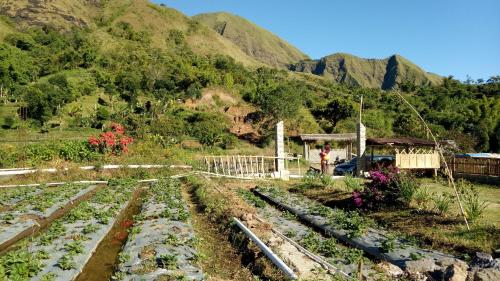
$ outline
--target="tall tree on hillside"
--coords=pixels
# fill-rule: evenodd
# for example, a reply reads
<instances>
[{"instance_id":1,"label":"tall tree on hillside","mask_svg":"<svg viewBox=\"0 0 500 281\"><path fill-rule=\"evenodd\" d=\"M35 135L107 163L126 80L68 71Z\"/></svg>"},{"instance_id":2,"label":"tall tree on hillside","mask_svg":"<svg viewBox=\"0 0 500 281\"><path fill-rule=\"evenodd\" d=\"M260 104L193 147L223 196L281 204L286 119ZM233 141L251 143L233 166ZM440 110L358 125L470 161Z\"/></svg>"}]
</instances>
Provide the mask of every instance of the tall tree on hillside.
<instances>
[{"instance_id":1,"label":"tall tree on hillside","mask_svg":"<svg viewBox=\"0 0 500 281\"><path fill-rule=\"evenodd\" d=\"M355 111L353 106L350 101L344 99L340 99L336 98L330 102L324 107L317 110L313 113L319 118L322 118L329 121L334 129L337 124L338 122L349 117L353 116Z\"/></svg>"}]
</instances>

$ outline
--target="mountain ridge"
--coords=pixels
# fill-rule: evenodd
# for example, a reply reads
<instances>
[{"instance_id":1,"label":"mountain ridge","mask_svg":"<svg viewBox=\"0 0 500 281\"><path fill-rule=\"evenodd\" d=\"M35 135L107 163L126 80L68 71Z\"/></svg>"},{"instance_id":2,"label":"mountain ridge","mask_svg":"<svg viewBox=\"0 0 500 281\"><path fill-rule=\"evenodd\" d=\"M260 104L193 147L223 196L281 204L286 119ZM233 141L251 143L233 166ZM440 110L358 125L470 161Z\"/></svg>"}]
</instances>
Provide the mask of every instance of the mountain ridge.
<instances>
[{"instance_id":1,"label":"mountain ridge","mask_svg":"<svg viewBox=\"0 0 500 281\"><path fill-rule=\"evenodd\" d=\"M400 55L396 54L383 59L363 58L351 54L343 53L335 53L316 60L304 60L294 64L290 65L289 70L297 72L311 73L334 81L352 86L379 88L386 90L397 87L399 83L409 81L417 85L435 85L440 83L442 78L438 75L426 72L418 66Z\"/></svg>"},{"instance_id":2,"label":"mountain ridge","mask_svg":"<svg viewBox=\"0 0 500 281\"><path fill-rule=\"evenodd\" d=\"M308 59L309 57L295 47L278 36L254 23L242 17L226 12L216 12L214 13L204 13L193 16L192 18L206 25L214 30L223 37L231 41L235 44L240 47L243 52L259 61L271 66L282 68L286 68L288 64L297 62L298 60Z\"/></svg>"}]
</instances>

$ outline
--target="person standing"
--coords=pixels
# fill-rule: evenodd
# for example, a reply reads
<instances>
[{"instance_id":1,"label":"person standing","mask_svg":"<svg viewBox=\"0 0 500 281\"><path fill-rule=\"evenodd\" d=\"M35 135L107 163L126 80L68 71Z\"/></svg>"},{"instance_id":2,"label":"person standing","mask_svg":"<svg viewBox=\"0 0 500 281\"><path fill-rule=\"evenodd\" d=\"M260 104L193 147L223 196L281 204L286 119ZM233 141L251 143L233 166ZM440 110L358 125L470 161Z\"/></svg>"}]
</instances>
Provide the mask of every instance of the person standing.
<instances>
[{"instance_id":1,"label":"person standing","mask_svg":"<svg viewBox=\"0 0 500 281\"><path fill-rule=\"evenodd\" d=\"M330 157L331 147L329 143L327 141L324 146L323 153L324 151L324 156L322 162L322 170L323 174L327 174L328 172L329 159Z\"/></svg>"}]
</instances>

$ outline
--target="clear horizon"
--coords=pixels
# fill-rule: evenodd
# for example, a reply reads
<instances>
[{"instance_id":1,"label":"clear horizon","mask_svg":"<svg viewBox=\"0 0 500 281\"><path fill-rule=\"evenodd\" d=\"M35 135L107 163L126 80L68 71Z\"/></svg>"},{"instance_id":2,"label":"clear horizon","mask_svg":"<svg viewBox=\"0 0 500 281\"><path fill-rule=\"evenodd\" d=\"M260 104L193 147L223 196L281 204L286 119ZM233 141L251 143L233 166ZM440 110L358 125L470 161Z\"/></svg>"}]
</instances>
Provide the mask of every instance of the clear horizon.
<instances>
[{"instance_id":1,"label":"clear horizon","mask_svg":"<svg viewBox=\"0 0 500 281\"><path fill-rule=\"evenodd\" d=\"M452 75L463 82L469 76L475 80L481 78L486 80L491 76L500 75L500 1L488 0L469 1L461 0L445 0L439 1L425 0L412 2L392 0L381 2L367 0L361 1L331 1L311 0L306 3L298 0L283 1L279 0L272 1L256 0L252 1L210 0L153 0L154 3L162 3L169 7L174 8L189 16L201 13L219 12L224 11L243 17L273 33L291 44L313 59L317 59L335 53L347 53L364 58L385 58L395 54L401 55L427 71L444 76Z\"/></svg>"}]
</instances>

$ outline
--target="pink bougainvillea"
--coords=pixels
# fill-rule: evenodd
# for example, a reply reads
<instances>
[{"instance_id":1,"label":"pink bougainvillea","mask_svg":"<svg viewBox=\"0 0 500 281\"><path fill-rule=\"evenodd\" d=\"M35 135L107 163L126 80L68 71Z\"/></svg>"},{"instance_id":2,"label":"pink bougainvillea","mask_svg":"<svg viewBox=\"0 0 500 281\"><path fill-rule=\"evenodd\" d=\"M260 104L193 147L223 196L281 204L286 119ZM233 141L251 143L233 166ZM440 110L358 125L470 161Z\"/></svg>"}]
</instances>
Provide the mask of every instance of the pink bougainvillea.
<instances>
[{"instance_id":1,"label":"pink bougainvillea","mask_svg":"<svg viewBox=\"0 0 500 281\"><path fill-rule=\"evenodd\" d=\"M114 155L118 155L122 153L127 153L129 150L128 146L133 142L133 138L125 135L125 130L122 125L114 122L111 126L111 130L100 134L99 137L91 136L88 140L88 144L95 150L101 153L110 153Z\"/></svg>"},{"instance_id":2,"label":"pink bougainvillea","mask_svg":"<svg viewBox=\"0 0 500 281\"><path fill-rule=\"evenodd\" d=\"M393 166L370 172L371 181L367 183L363 191L355 191L352 195L353 201L356 207L370 209L377 208L381 205L391 202L394 203L398 196L398 189L397 185L399 170Z\"/></svg>"}]
</instances>

